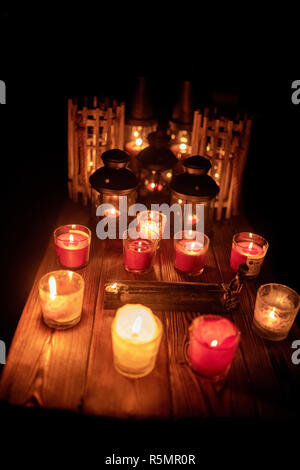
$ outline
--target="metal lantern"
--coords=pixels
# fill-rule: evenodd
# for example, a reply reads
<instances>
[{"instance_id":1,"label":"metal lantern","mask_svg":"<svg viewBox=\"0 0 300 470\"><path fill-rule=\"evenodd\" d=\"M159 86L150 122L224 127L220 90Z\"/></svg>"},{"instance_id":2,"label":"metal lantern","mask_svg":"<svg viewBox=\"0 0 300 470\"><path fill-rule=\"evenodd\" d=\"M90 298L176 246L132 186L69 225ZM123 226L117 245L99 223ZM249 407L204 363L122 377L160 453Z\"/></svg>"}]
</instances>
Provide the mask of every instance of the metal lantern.
<instances>
[{"instance_id":1,"label":"metal lantern","mask_svg":"<svg viewBox=\"0 0 300 470\"><path fill-rule=\"evenodd\" d=\"M139 167L139 200L150 207L151 203L158 203L169 202L170 194L169 183L171 182L173 174L173 169L177 163L177 159L173 153L169 148L169 143L170 137L162 130L158 130L155 132L151 133L148 137L149 146L140 152L137 156L137 163Z\"/></svg>"},{"instance_id":2,"label":"metal lantern","mask_svg":"<svg viewBox=\"0 0 300 470\"><path fill-rule=\"evenodd\" d=\"M169 122L169 126L171 135L171 144L170 148L178 159L183 159L191 155L191 141L193 117L192 102L191 82L187 81L183 81L181 88L181 92L178 101L174 107L171 119Z\"/></svg>"},{"instance_id":3,"label":"metal lantern","mask_svg":"<svg viewBox=\"0 0 300 470\"><path fill-rule=\"evenodd\" d=\"M131 170L126 167L130 159L129 155L124 151L117 149L113 149L103 153L101 157L105 166L95 171L89 178L92 190L92 209L95 215L97 207L101 204L110 204L112 207L106 210L104 216L116 218L120 215L119 201L121 196L127 196L127 210L128 212L128 207L136 202L138 180Z\"/></svg>"},{"instance_id":4,"label":"metal lantern","mask_svg":"<svg viewBox=\"0 0 300 470\"><path fill-rule=\"evenodd\" d=\"M186 158L183 162L183 165L185 172L174 177L170 185L172 194L171 197L171 204L179 203L182 207L182 213L184 217L184 204L191 204L192 208L192 213L189 221L192 227L195 228L198 221L197 216L196 204L204 204L204 229L205 233L211 233L214 214L214 208L215 198L219 191L219 188L215 181L207 174L211 167L211 163L208 159L198 155Z\"/></svg>"},{"instance_id":5,"label":"metal lantern","mask_svg":"<svg viewBox=\"0 0 300 470\"><path fill-rule=\"evenodd\" d=\"M143 77L138 77L137 88L131 104L129 114L126 119L125 132L125 149L129 154L131 158L131 166L134 171L136 170L135 159L136 155L147 146L147 138L150 133L155 131L157 124L157 120L154 115L153 109L150 101L147 80Z\"/></svg>"}]
</instances>

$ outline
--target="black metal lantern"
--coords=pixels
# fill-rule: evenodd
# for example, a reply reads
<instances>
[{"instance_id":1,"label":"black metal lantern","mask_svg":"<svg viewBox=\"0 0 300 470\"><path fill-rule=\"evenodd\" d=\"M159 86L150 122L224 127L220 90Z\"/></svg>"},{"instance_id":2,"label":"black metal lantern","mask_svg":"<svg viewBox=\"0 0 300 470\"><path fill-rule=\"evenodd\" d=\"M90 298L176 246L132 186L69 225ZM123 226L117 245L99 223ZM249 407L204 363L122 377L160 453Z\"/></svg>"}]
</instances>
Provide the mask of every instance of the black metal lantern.
<instances>
[{"instance_id":1,"label":"black metal lantern","mask_svg":"<svg viewBox=\"0 0 300 470\"><path fill-rule=\"evenodd\" d=\"M103 153L101 157L105 166L98 169L89 178L92 190L92 209L95 215L96 208L101 204L109 204L113 207L107 209L103 215L106 216L116 218L120 215L120 208L119 204L121 196L127 196L127 210L128 212L128 207L136 202L138 180L131 170L126 167L130 159L129 155L124 151L117 149L112 149Z\"/></svg>"},{"instance_id":2,"label":"black metal lantern","mask_svg":"<svg viewBox=\"0 0 300 470\"><path fill-rule=\"evenodd\" d=\"M194 229L198 221L197 216L196 204L204 204L204 232L210 234L212 227L214 212L214 208L215 198L219 191L219 188L215 181L209 176L207 174L211 167L210 161L206 158L197 155L186 158L183 162L183 165L185 172L174 177L170 185L172 194L171 199L171 204L176 203L182 205L182 213L184 217L184 204L191 204L192 208L192 214L188 217L192 218L189 221Z\"/></svg>"},{"instance_id":3,"label":"black metal lantern","mask_svg":"<svg viewBox=\"0 0 300 470\"><path fill-rule=\"evenodd\" d=\"M137 156L137 161L139 168L139 200L149 206L153 203L158 203L169 202L170 194L169 183L171 182L173 174L173 169L177 163L177 159L173 153L169 148L169 142L170 138L164 131L159 129L148 136L149 146L140 152Z\"/></svg>"}]
</instances>

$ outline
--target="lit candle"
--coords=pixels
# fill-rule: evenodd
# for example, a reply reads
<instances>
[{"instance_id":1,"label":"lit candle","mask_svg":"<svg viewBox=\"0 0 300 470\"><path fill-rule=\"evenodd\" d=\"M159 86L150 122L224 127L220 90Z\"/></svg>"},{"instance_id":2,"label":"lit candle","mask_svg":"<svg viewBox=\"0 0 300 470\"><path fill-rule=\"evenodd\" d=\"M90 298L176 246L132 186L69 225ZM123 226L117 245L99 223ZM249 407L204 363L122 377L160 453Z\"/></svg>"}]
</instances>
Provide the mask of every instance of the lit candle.
<instances>
[{"instance_id":1,"label":"lit candle","mask_svg":"<svg viewBox=\"0 0 300 470\"><path fill-rule=\"evenodd\" d=\"M112 209L106 209L104 212L104 216L111 218L118 218L120 215L120 211L114 208L110 208Z\"/></svg>"},{"instance_id":2,"label":"lit candle","mask_svg":"<svg viewBox=\"0 0 300 470\"><path fill-rule=\"evenodd\" d=\"M145 238L156 239L161 239L167 221L167 217L162 213L158 211L147 210L142 212L138 213L137 218L137 227L139 232L142 233Z\"/></svg>"},{"instance_id":3,"label":"lit candle","mask_svg":"<svg viewBox=\"0 0 300 470\"><path fill-rule=\"evenodd\" d=\"M214 381L217 381L225 378L227 374L237 349L240 337L240 333L233 323L226 318L216 315L203 315L194 319L189 329L189 338L188 355L190 364L193 370L201 376Z\"/></svg>"},{"instance_id":4,"label":"lit candle","mask_svg":"<svg viewBox=\"0 0 300 470\"><path fill-rule=\"evenodd\" d=\"M238 270L240 264L247 264L249 269L246 275L252 277L258 275L260 271L263 262L268 248L268 242L262 237L253 233L241 232L242 233L235 234L233 238L230 262L230 266L234 271Z\"/></svg>"},{"instance_id":5,"label":"lit candle","mask_svg":"<svg viewBox=\"0 0 300 470\"><path fill-rule=\"evenodd\" d=\"M142 377L150 373L154 367L162 335L162 326L161 322L157 316L153 315L151 309L139 304L127 304L118 309L112 325L112 342L115 368L123 375L134 378Z\"/></svg>"},{"instance_id":6,"label":"lit candle","mask_svg":"<svg viewBox=\"0 0 300 470\"><path fill-rule=\"evenodd\" d=\"M286 338L295 319L299 308L299 297L297 293L288 287L280 284L271 283L260 286L257 293L253 322L254 330L264 338L272 340L281 340Z\"/></svg>"},{"instance_id":7,"label":"lit candle","mask_svg":"<svg viewBox=\"0 0 300 470\"><path fill-rule=\"evenodd\" d=\"M132 239L123 239L123 256L125 269L130 272L135 272L139 273L148 271L151 267L155 254L157 246L157 240L144 239L142 238Z\"/></svg>"},{"instance_id":8,"label":"lit candle","mask_svg":"<svg viewBox=\"0 0 300 470\"><path fill-rule=\"evenodd\" d=\"M70 268L80 268L84 266L88 263L89 257L91 234L90 230L86 227L79 225L73 224L71 225L67 225L57 228L54 233L54 240L56 248L56 253L62 266Z\"/></svg>"},{"instance_id":9,"label":"lit candle","mask_svg":"<svg viewBox=\"0 0 300 470\"><path fill-rule=\"evenodd\" d=\"M84 289L84 279L77 273L65 270L60 270L51 272L42 277L39 283L39 293L44 322L50 327L61 329L69 328L75 325L80 321L82 309Z\"/></svg>"},{"instance_id":10,"label":"lit candle","mask_svg":"<svg viewBox=\"0 0 300 470\"><path fill-rule=\"evenodd\" d=\"M125 148L128 153L133 157L134 157L142 150L147 147L147 143L144 143L142 139L142 138L139 137L134 140L127 143L126 142Z\"/></svg>"},{"instance_id":11,"label":"lit candle","mask_svg":"<svg viewBox=\"0 0 300 470\"><path fill-rule=\"evenodd\" d=\"M190 233L194 239L188 239L184 238L188 235L185 235L183 239L174 239L175 247L175 268L187 274L193 275L197 275L202 274L205 266L205 256L209 246L209 239L206 235L198 233L194 231L183 231L186 233Z\"/></svg>"}]
</instances>

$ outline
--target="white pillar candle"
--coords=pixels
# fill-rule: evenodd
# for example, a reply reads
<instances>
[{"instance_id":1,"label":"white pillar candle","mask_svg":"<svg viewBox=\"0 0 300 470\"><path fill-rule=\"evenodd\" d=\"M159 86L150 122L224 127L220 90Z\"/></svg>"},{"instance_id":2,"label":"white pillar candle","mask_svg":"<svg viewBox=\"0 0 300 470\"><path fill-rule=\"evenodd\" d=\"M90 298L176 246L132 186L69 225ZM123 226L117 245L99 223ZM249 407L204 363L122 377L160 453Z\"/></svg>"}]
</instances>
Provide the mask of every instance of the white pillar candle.
<instances>
[{"instance_id":1,"label":"white pillar candle","mask_svg":"<svg viewBox=\"0 0 300 470\"><path fill-rule=\"evenodd\" d=\"M162 326L161 322L157 316L153 315L151 309L139 304L127 304L118 309L112 325L112 342L115 368L122 374L129 377L135 378L144 376L150 373L154 367L162 335Z\"/></svg>"}]
</instances>

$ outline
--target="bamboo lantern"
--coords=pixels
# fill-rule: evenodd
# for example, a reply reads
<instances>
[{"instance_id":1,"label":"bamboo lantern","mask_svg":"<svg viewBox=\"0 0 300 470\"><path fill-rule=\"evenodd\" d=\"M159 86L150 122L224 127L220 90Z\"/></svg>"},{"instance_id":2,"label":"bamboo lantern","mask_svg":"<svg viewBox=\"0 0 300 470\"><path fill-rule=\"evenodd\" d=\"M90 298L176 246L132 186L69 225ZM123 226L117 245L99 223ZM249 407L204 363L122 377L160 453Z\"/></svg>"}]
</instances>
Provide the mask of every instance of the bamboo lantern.
<instances>
[{"instance_id":1,"label":"bamboo lantern","mask_svg":"<svg viewBox=\"0 0 300 470\"><path fill-rule=\"evenodd\" d=\"M171 143L170 148L179 160L183 159L191 155L191 142L193 118L192 103L191 82L187 81L183 81L181 88L181 92L178 101L174 107L171 119L169 122L169 126L171 138Z\"/></svg>"},{"instance_id":2,"label":"bamboo lantern","mask_svg":"<svg viewBox=\"0 0 300 470\"><path fill-rule=\"evenodd\" d=\"M137 82L137 87L130 108L129 114L126 119L125 132L125 150L129 153L131 160L130 164L133 171L137 172L136 155L148 145L147 139L149 134L155 131L157 124L157 119L155 118L152 106L150 102L149 93L149 89L147 81L144 77L138 77Z\"/></svg>"},{"instance_id":3,"label":"bamboo lantern","mask_svg":"<svg viewBox=\"0 0 300 470\"><path fill-rule=\"evenodd\" d=\"M68 187L69 197L76 203L81 196L84 206L88 203L90 196L89 176L96 170L103 165L100 158L103 152L113 148L123 149L124 143L125 111L125 103L119 103L114 99L112 103L107 99L103 102L99 102L97 97L94 97L92 106L88 106L88 100L85 96L83 106L80 106L77 99L68 99Z\"/></svg>"},{"instance_id":4,"label":"bamboo lantern","mask_svg":"<svg viewBox=\"0 0 300 470\"><path fill-rule=\"evenodd\" d=\"M246 116L242 119L234 121L227 118L214 116L210 117L208 107L203 112L197 109L194 113L192 136L192 153L204 156L210 159L212 167L209 173L214 179L219 186L220 190L215 203L217 220L221 220L224 215L228 219L233 215L237 215L239 211L239 206L241 197L242 179L247 157L250 141L252 123L252 119Z\"/></svg>"}]
</instances>

